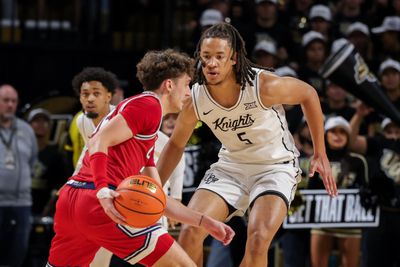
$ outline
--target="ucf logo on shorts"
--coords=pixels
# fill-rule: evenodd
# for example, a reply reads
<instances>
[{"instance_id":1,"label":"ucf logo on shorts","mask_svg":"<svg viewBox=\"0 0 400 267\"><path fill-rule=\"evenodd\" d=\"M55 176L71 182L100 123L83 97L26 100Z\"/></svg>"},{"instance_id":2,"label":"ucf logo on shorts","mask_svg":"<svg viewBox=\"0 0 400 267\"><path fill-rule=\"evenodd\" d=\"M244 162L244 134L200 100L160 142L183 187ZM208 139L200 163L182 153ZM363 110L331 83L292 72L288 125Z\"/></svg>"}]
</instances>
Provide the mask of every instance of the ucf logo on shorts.
<instances>
[{"instance_id":1,"label":"ucf logo on shorts","mask_svg":"<svg viewBox=\"0 0 400 267\"><path fill-rule=\"evenodd\" d=\"M207 175L204 179L204 183L206 184L210 184L215 182L219 180L213 173L211 173Z\"/></svg>"}]
</instances>

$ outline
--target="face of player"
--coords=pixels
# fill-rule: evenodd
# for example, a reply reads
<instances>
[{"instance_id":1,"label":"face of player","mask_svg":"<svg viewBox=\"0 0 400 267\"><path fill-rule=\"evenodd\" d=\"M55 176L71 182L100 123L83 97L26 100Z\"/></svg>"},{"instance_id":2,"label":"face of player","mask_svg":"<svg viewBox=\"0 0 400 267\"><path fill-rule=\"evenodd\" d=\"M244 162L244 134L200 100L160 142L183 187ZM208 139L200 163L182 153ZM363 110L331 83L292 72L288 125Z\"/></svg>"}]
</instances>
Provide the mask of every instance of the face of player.
<instances>
[{"instance_id":1,"label":"face of player","mask_svg":"<svg viewBox=\"0 0 400 267\"><path fill-rule=\"evenodd\" d=\"M185 73L181 76L175 79L171 79L171 81L169 84L168 93L168 107L164 107L165 111L168 113L176 113L182 110L183 105L183 101L186 97L190 95L190 87L189 87L191 79L189 75Z\"/></svg>"},{"instance_id":2,"label":"face of player","mask_svg":"<svg viewBox=\"0 0 400 267\"><path fill-rule=\"evenodd\" d=\"M175 126L177 117L179 115L176 113L171 113L164 116L161 128L161 131L165 134L170 137L171 136Z\"/></svg>"},{"instance_id":3,"label":"face of player","mask_svg":"<svg viewBox=\"0 0 400 267\"><path fill-rule=\"evenodd\" d=\"M345 148L348 142L348 138L349 140L347 133L343 128L339 127L335 127L327 131L327 142L329 146L332 150L339 150Z\"/></svg>"},{"instance_id":4,"label":"face of player","mask_svg":"<svg viewBox=\"0 0 400 267\"><path fill-rule=\"evenodd\" d=\"M3 120L10 120L14 118L15 117L18 101L18 96L17 92L11 87L6 85L1 88L0 89L0 119Z\"/></svg>"},{"instance_id":5,"label":"face of player","mask_svg":"<svg viewBox=\"0 0 400 267\"><path fill-rule=\"evenodd\" d=\"M103 116L107 114L109 109L109 104L111 100L112 96L111 92L110 92L103 86L101 82L97 81L91 81L82 83L80 93L80 101L85 112L88 117L94 119L100 115L104 115Z\"/></svg>"},{"instance_id":6,"label":"face of player","mask_svg":"<svg viewBox=\"0 0 400 267\"><path fill-rule=\"evenodd\" d=\"M220 84L228 78L232 73L233 67L236 63L236 60L232 59L233 57L233 52L227 40L222 39L218 38L207 38L202 41L200 49L200 57L203 64L202 67L203 74L209 85L216 85Z\"/></svg>"}]
</instances>

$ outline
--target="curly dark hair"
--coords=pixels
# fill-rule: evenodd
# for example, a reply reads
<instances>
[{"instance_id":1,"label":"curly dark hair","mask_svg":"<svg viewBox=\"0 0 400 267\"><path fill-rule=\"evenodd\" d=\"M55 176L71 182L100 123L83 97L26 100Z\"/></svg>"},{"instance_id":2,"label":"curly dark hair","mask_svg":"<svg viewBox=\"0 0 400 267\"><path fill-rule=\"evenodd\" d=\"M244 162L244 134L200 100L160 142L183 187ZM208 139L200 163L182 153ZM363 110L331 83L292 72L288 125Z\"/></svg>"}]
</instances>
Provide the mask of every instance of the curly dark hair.
<instances>
[{"instance_id":1,"label":"curly dark hair","mask_svg":"<svg viewBox=\"0 0 400 267\"><path fill-rule=\"evenodd\" d=\"M149 90L152 91L160 87L162 82L166 79L173 79L179 77L185 73L192 77L194 72L194 60L190 58L187 54L176 51L172 49L168 49L160 51L148 51L137 65L137 72L136 76L142 84L145 90Z\"/></svg>"},{"instance_id":2,"label":"curly dark hair","mask_svg":"<svg viewBox=\"0 0 400 267\"><path fill-rule=\"evenodd\" d=\"M79 97L81 87L84 82L96 81L101 82L103 86L107 89L108 92L114 93L116 88L118 85L118 80L116 75L115 74L100 67L86 67L72 79L72 86L74 90L77 94Z\"/></svg>"},{"instance_id":3,"label":"curly dark hair","mask_svg":"<svg viewBox=\"0 0 400 267\"><path fill-rule=\"evenodd\" d=\"M269 70L273 70L269 68L265 68L253 63L246 57L247 53L245 49L245 43L243 39L240 34L235 27L230 24L226 23L219 23L209 28L203 32L197 45L196 50L194 54L195 59L196 69L194 81L200 84L202 84L206 81L203 73L201 68L202 64L200 56L200 50L203 40L209 38L218 38L226 40L233 50L233 53L237 55L237 62L235 65L234 71L236 76L236 80L238 84L242 85L243 90L248 82L252 87L254 82L252 82L255 77L256 73L252 68L255 67Z\"/></svg>"}]
</instances>

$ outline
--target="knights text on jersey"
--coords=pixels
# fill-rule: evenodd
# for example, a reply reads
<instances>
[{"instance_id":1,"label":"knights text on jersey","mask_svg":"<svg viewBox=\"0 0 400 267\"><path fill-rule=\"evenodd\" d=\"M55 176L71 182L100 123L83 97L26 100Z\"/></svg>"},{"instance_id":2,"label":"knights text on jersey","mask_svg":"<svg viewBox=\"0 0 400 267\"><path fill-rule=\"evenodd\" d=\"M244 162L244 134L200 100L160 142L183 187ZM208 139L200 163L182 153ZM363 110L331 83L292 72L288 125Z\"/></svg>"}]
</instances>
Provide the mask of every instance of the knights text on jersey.
<instances>
[{"instance_id":1,"label":"knights text on jersey","mask_svg":"<svg viewBox=\"0 0 400 267\"><path fill-rule=\"evenodd\" d=\"M299 153L296 148L291 134L289 131L285 116L285 112L282 105L278 105L270 107L265 107L261 102L258 82L258 78L262 70L256 68L257 74L253 82L254 86L247 85L244 90L241 90L237 103L233 107L226 108L218 104L212 97L204 85L195 84L192 88L192 96L196 115L198 119L206 123L220 141L222 145L219 155L220 160L224 161L251 164L270 164L286 162L298 157Z\"/></svg>"},{"instance_id":2,"label":"knights text on jersey","mask_svg":"<svg viewBox=\"0 0 400 267\"><path fill-rule=\"evenodd\" d=\"M107 176L109 180L109 184L118 185L121 180L129 176L138 174L145 166L154 166L154 161L153 156L155 143L157 136L157 132L160 128L162 116L162 109L158 98L153 92L146 92L129 98L121 102L98 126L93 134L94 134L109 121L118 114L122 115L127 123L133 134L132 138L122 143L108 148L108 159ZM89 182L93 182L93 177L91 172L88 153L86 153L80 171L72 178L75 180ZM118 129L115 129L115 134L118 134Z\"/></svg>"}]
</instances>

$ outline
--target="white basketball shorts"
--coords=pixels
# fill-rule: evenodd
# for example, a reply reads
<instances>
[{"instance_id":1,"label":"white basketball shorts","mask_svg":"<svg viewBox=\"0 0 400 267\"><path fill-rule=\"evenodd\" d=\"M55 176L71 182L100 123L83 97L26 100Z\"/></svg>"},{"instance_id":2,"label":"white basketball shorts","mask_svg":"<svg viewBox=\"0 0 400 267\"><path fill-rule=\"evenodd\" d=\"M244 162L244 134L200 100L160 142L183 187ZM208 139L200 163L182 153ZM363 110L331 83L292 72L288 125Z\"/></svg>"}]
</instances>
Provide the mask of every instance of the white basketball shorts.
<instances>
[{"instance_id":1,"label":"white basketball shorts","mask_svg":"<svg viewBox=\"0 0 400 267\"><path fill-rule=\"evenodd\" d=\"M270 194L279 196L286 202L288 209L293 199L297 186L301 179L301 170L298 166L298 162L297 159L285 163L268 165L248 164L242 164L219 161L211 165L197 189L205 189L213 192L217 194L237 211L229 215L228 219L234 216L243 216L246 211L253 202L260 196Z\"/></svg>"}]
</instances>

